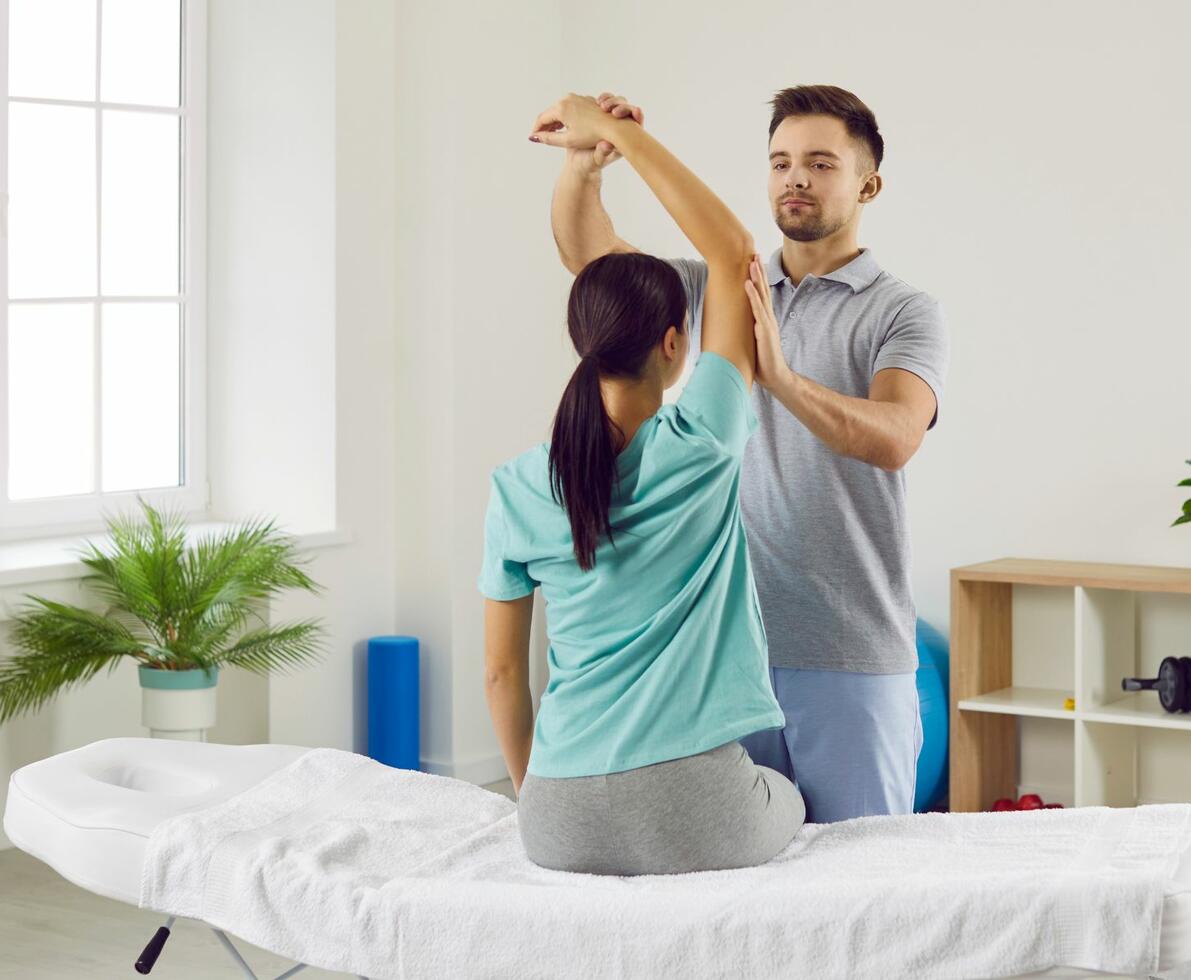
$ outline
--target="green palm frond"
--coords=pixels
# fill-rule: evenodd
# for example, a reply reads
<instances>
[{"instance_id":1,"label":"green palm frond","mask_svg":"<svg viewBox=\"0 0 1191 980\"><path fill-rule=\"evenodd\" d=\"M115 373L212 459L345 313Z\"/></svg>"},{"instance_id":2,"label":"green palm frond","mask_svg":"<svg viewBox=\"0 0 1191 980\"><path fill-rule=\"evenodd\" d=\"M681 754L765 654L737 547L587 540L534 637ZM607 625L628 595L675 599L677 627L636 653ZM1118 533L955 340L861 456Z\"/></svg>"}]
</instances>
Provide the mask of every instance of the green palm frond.
<instances>
[{"instance_id":1,"label":"green palm frond","mask_svg":"<svg viewBox=\"0 0 1191 980\"><path fill-rule=\"evenodd\" d=\"M243 632L252 617L242 609L229 607L218 615L214 614L205 622L203 630L188 641L186 649L193 660L213 663L221 651L228 649Z\"/></svg>"},{"instance_id":2,"label":"green palm frond","mask_svg":"<svg viewBox=\"0 0 1191 980\"><path fill-rule=\"evenodd\" d=\"M229 664L258 673L304 665L320 656L320 642L323 637L323 630L317 621L309 620L282 626L264 628L246 634L233 646L222 653L216 662L220 665Z\"/></svg>"},{"instance_id":3,"label":"green palm frond","mask_svg":"<svg viewBox=\"0 0 1191 980\"><path fill-rule=\"evenodd\" d=\"M179 565L185 553L186 525L177 514L163 514L141 501L144 517L143 522L121 514L107 519L113 551L106 555L94 544L88 545L80 559L92 572L83 582L112 605L126 610L141 619L163 645L169 642L171 624L176 617L184 595L181 587Z\"/></svg>"},{"instance_id":4,"label":"green palm frond","mask_svg":"<svg viewBox=\"0 0 1191 980\"><path fill-rule=\"evenodd\" d=\"M124 625L90 611L30 596L31 602L13 617L10 627L13 638L21 653L0 662L0 724L23 711L36 709L59 693L63 688L88 680L104 666L115 667L125 655L147 663L153 663L154 656Z\"/></svg>"},{"instance_id":5,"label":"green palm frond","mask_svg":"<svg viewBox=\"0 0 1191 980\"><path fill-rule=\"evenodd\" d=\"M0 662L0 723L15 714L41 705L66 685L87 680L104 665L115 666L121 657L132 657L143 665L172 670L237 665L260 673L305 664L319 655L322 629L315 620L248 631L264 604L291 587L317 593L321 588L303 571L295 542L278 531L272 520L258 519L220 533L202 536L188 547L186 524L178 514L159 512L140 499L143 519L121 516L107 518L111 548L89 544L79 556L89 571L82 584L107 606L103 614L36 597L12 620L10 632L19 654Z\"/></svg>"},{"instance_id":6,"label":"green palm frond","mask_svg":"<svg viewBox=\"0 0 1191 980\"><path fill-rule=\"evenodd\" d=\"M278 534L271 522L255 521L237 530L199 540L188 554L183 566L188 613L180 625L181 632L219 624L229 613L239 616L247 613L253 603L266 601L285 589L295 587L314 592L318 588L299 567L293 542Z\"/></svg>"}]
</instances>

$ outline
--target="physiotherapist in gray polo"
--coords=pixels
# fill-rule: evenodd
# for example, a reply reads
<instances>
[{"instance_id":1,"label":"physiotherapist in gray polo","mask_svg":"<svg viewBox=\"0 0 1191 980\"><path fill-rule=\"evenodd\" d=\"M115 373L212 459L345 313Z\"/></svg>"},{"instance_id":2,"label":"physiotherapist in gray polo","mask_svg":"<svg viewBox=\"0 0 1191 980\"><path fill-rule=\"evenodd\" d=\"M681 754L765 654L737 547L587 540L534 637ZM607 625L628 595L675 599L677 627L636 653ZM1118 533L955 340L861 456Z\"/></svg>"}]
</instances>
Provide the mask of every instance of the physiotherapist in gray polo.
<instances>
[{"instance_id":1,"label":"physiotherapist in gray polo","mask_svg":"<svg viewBox=\"0 0 1191 980\"><path fill-rule=\"evenodd\" d=\"M862 208L879 197L884 144L873 113L854 95L836 86L786 88L773 99L768 146L768 200L784 241L766 260L756 258L746 288L756 317L757 369L751 400L760 425L744 453L740 502L769 650L771 681L786 718L785 729L757 733L742 741L755 761L794 778L805 797L808 821L831 822L865 815L911 813L922 733L916 683L917 658L904 468L937 420L948 360L948 341L938 301L883 270L869 249L857 247ZM638 250L618 237L600 199L601 170L620 155L604 142L591 150L569 150L552 202L552 225L562 262L574 274L603 253ZM686 289L690 312L692 357L697 356L707 269L700 260L672 259ZM606 92L598 99L604 110L644 123L643 111Z\"/></svg>"}]
</instances>

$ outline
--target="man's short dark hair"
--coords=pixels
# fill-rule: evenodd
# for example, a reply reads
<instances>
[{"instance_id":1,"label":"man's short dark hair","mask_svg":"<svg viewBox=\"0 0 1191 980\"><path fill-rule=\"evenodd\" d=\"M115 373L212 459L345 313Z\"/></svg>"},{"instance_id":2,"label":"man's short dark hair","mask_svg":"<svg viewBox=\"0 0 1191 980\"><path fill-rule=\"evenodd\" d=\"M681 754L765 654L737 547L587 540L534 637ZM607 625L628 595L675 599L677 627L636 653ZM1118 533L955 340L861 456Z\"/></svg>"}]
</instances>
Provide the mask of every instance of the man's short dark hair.
<instances>
[{"instance_id":1,"label":"man's short dark hair","mask_svg":"<svg viewBox=\"0 0 1191 980\"><path fill-rule=\"evenodd\" d=\"M879 170L883 158L884 144L874 114L861 100L852 93L836 86L826 85L805 85L785 89L777 93L771 103L773 110L769 131L770 141L781 122L789 116L824 115L836 118L843 122L849 135L867 150L873 170ZM866 161L862 153L859 162L862 170Z\"/></svg>"}]
</instances>

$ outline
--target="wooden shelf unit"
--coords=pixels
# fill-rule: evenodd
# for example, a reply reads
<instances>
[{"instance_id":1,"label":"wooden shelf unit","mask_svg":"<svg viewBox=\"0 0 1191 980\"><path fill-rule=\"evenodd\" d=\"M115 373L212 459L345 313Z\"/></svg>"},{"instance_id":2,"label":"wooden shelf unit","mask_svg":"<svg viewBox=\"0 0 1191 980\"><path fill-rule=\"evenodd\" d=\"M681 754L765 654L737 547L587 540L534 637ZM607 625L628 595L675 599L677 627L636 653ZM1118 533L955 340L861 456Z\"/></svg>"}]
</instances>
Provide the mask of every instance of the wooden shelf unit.
<instances>
[{"instance_id":1,"label":"wooden shelf unit","mask_svg":"<svg viewBox=\"0 0 1191 980\"><path fill-rule=\"evenodd\" d=\"M1135 805L1138 801L1139 731L1158 729L1186 733L1188 765L1191 769L1191 714L1165 713L1154 692L1123 693L1121 677L1138 675L1136 594L1167 593L1191 596L1191 569L1008 558L951 570L950 808L958 813L985 810L998 798L1015 796L1018 783L1018 718L1041 718L1070 722L1073 727L1075 805ZM1053 656L1073 657L1074 689L1013 686L1013 586L1036 586L1072 590L1075 650L1055 649ZM1170 655L1191 655L1191 631L1182 650L1169 650ZM1075 710L1064 709L1065 698L1074 698Z\"/></svg>"}]
</instances>

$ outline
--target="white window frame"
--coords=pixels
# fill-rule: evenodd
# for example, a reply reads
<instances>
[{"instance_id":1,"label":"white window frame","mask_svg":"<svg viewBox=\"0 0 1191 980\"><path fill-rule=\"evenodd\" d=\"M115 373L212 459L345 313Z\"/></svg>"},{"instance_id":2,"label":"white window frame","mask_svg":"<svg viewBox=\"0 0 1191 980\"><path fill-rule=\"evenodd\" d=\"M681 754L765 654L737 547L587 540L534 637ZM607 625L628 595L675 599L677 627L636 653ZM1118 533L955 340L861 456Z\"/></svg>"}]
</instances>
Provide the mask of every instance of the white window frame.
<instances>
[{"instance_id":1,"label":"white window frame","mask_svg":"<svg viewBox=\"0 0 1191 980\"><path fill-rule=\"evenodd\" d=\"M206 58L207 0L182 0L181 106L158 110L181 117L181 224L182 280L179 293L180 318L180 462L183 479L177 488L103 493L99 479L100 469L99 316L95 317L93 337L97 386L95 394L96 489L90 493L63 497L13 501L8 499L8 344L7 125L8 87L7 69L0 71L0 264L0 541L63 536L101 530L105 514L136 511L136 497L191 519L206 517L210 508L206 458ZM102 2L97 0L96 109L137 108L98 101ZM0 51L8 52L9 0L0 0ZM98 298L116 299L104 296L101 283L97 282ZM101 162L96 158L97 193ZM102 140L102 129L97 120L97 139Z\"/></svg>"}]
</instances>

